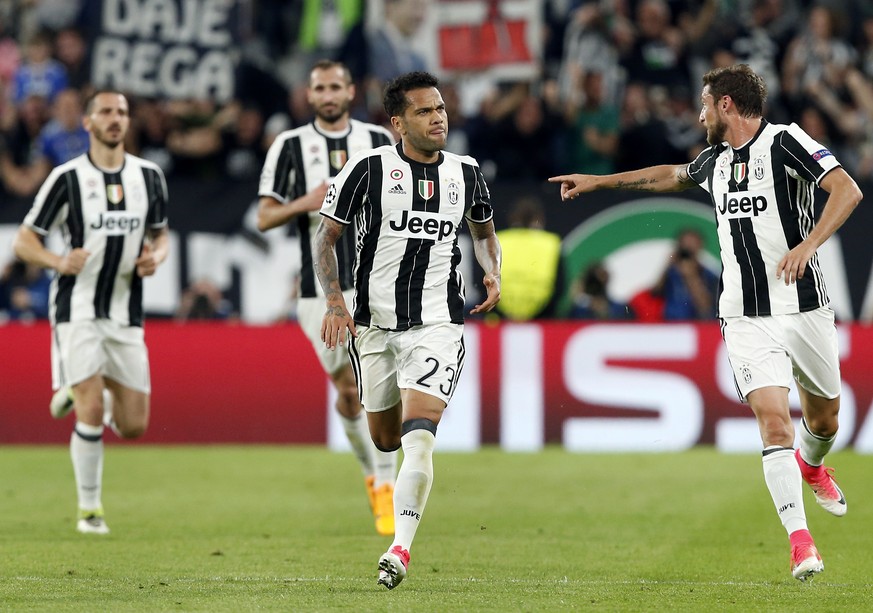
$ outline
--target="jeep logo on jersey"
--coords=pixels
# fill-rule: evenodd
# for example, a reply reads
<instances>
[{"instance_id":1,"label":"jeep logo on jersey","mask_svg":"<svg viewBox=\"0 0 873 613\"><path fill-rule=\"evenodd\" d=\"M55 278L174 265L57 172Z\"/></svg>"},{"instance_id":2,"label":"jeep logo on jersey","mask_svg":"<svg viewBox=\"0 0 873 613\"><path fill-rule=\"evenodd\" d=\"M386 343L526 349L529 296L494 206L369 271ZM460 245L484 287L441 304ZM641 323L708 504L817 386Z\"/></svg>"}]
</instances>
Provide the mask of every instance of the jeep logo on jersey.
<instances>
[{"instance_id":1,"label":"jeep logo on jersey","mask_svg":"<svg viewBox=\"0 0 873 613\"><path fill-rule=\"evenodd\" d=\"M107 199L113 204L119 204L123 200L124 196L122 185L118 184L110 184L106 185Z\"/></svg>"},{"instance_id":2,"label":"jeep logo on jersey","mask_svg":"<svg viewBox=\"0 0 873 613\"><path fill-rule=\"evenodd\" d=\"M409 238L433 240L437 242L441 242L454 239L456 227L452 219L445 215L420 211L396 210L389 217L389 227L397 235Z\"/></svg>"},{"instance_id":3,"label":"jeep logo on jersey","mask_svg":"<svg viewBox=\"0 0 873 613\"><path fill-rule=\"evenodd\" d=\"M142 223L140 216L135 213L126 211L107 211L99 214L94 221L90 224L90 228L94 230L102 230L108 235L116 235L132 234L141 227Z\"/></svg>"},{"instance_id":4,"label":"jeep logo on jersey","mask_svg":"<svg viewBox=\"0 0 873 613\"><path fill-rule=\"evenodd\" d=\"M421 197L425 199L430 199L434 194L434 182L431 180L418 180L418 192Z\"/></svg>"},{"instance_id":5,"label":"jeep logo on jersey","mask_svg":"<svg viewBox=\"0 0 873 613\"><path fill-rule=\"evenodd\" d=\"M722 204L717 207L719 214L729 218L738 218L755 217L767 210L768 204L766 197L761 194L753 192L735 192L728 194L724 194Z\"/></svg>"}]
</instances>

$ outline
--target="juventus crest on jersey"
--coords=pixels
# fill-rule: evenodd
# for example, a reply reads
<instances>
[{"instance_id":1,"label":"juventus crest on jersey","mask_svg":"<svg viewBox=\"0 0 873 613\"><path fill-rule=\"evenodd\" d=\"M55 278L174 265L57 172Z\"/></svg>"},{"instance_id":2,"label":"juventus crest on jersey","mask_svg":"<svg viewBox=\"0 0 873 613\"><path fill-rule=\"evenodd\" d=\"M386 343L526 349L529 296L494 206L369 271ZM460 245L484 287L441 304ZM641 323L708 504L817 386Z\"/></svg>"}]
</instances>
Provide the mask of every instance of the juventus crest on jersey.
<instances>
[{"instance_id":1,"label":"juventus crest on jersey","mask_svg":"<svg viewBox=\"0 0 873 613\"><path fill-rule=\"evenodd\" d=\"M794 284L786 286L783 279L776 279L777 266L786 253L806 238L814 226L814 189L826 173L840 165L829 150L806 134L798 125L771 124L762 119L761 128L751 141L739 149L733 149L725 143L705 149L688 167L690 177L710 194L714 206L723 267L718 307L720 317L777 315L808 311L829 304L823 276L817 255L809 261L805 275Z\"/></svg>"},{"instance_id":2,"label":"juventus crest on jersey","mask_svg":"<svg viewBox=\"0 0 873 613\"><path fill-rule=\"evenodd\" d=\"M391 133L383 127L350 119L349 128L345 133L327 133L322 131L312 122L279 135L269 149L261 175L258 196L271 196L280 202L293 201L338 174L350 157L360 152L394 142ZM302 259L300 286L300 297L312 297L323 294L315 277L311 253L311 243L321 219L316 210L306 215L299 215L296 219ZM352 274L354 259L354 233L348 233L336 247L342 289L351 289L353 285Z\"/></svg>"},{"instance_id":3,"label":"juventus crest on jersey","mask_svg":"<svg viewBox=\"0 0 873 613\"><path fill-rule=\"evenodd\" d=\"M165 179L159 167L143 159L127 154L121 169L116 172L106 172L94 166L86 153L53 170L38 192L33 205L24 220L24 224L42 236L46 236L55 228L60 228L64 234L69 248L83 248L90 252L83 270L77 275L58 275L52 281L50 317L54 323L94 319L112 319L125 325L142 326L142 280L135 271L135 262L141 251L146 229L164 227L167 223L167 191Z\"/></svg>"},{"instance_id":4,"label":"juventus crest on jersey","mask_svg":"<svg viewBox=\"0 0 873 613\"><path fill-rule=\"evenodd\" d=\"M354 221L357 231L357 261L355 269L355 292L354 321L359 324L393 330L404 330L417 325L447 322L463 324L464 284L458 266L461 257L457 233L464 217L475 223L487 223L492 217L489 192L477 162L471 157L442 152L437 162L430 164L415 162L402 154L402 143L362 153L351 159L328 190L321 213L345 225Z\"/></svg>"}]
</instances>

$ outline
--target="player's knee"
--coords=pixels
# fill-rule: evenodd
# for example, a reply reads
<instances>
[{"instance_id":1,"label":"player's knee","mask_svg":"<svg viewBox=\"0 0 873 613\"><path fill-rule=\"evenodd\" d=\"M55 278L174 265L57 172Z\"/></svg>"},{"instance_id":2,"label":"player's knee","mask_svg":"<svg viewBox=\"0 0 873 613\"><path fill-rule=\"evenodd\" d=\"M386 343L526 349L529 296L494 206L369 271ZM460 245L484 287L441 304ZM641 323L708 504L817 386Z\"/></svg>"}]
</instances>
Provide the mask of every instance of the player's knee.
<instances>
[{"instance_id":1,"label":"player's knee","mask_svg":"<svg viewBox=\"0 0 873 613\"><path fill-rule=\"evenodd\" d=\"M141 437L146 433L148 426L147 420L132 420L128 421L116 422L116 428L118 435L125 439L135 439Z\"/></svg>"},{"instance_id":2,"label":"player's knee","mask_svg":"<svg viewBox=\"0 0 873 613\"><path fill-rule=\"evenodd\" d=\"M376 448L381 452L388 453L398 450L401 446L400 436L380 435L375 435L371 437Z\"/></svg>"},{"instance_id":3,"label":"player's knee","mask_svg":"<svg viewBox=\"0 0 873 613\"><path fill-rule=\"evenodd\" d=\"M791 446L794 434L793 429L790 423L786 424L783 420L774 418L762 420L760 424L761 435L765 446L775 445L779 445L787 447Z\"/></svg>"},{"instance_id":4,"label":"player's knee","mask_svg":"<svg viewBox=\"0 0 873 613\"><path fill-rule=\"evenodd\" d=\"M828 439L836 435L839 427L837 414L831 415L823 415L811 416L805 419L808 430L817 437Z\"/></svg>"},{"instance_id":5,"label":"player's knee","mask_svg":"<svg viewBox=\"0 0 873 613\"><path fill-rule=\"evenodd\" d=\"M361 413L361 407L358 396L357 387L355 385L338 387L337 391L336 410L343 416L349 418L354 418Z\"/></svg>"}]
</instances>

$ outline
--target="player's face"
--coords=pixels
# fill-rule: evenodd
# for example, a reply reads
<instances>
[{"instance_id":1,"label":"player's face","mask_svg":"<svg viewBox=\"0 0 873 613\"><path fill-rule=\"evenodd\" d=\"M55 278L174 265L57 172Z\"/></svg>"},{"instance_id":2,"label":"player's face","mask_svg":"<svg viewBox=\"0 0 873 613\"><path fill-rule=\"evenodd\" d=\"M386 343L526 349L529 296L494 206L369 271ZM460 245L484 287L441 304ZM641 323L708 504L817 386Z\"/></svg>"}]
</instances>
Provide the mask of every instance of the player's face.
<instances>
[{"instance_id":1,"label":"player's face","mask_svg":"<svg viewBox=\"0 0 873 613\"><path fill-rule=\"evenodd\" d=\"M403 115L391 118L393 125L408 147L427 157L445 148L448 134L448 122L445 102L436 88L426 88L408 91L406 96L410 104L406 108Z\"/></svg>"},{"instance_id":2,"label":"player's face","mask_svg":"<svg viewBox=\"0 0 873 613\"><path fill-rule=\"evenodd\" d=\"M124 95L112 93L100 93L92 100L90 112L85 118L83 127L99 142L111 148L119 147L123 142L128 130L130 121L128 103Z\"/></svg>"},{"instance_id":3,"label":"player's face","mask_svg":"<svg viewBox=\"0 0 873 613\"><path fill-rule=\"evenodd\" d=\"M354 86L346 81L346 72L338 67L328 69L316 69L311 72L307 98L317 117L328 123L333 123L345 117L348 111L355 92Z\"/></svg>"},{"instance_id":4,"label":"player's face","mask_svg":"<svg viewBox=\"0 0 873 613\"><path fill-rule=\"evenodd\" d=\"M704 87L701 97L701 111L699 117L699 121L705 126L707 133L707 142L711 145L716 145L723 142L727 129L727 125L723 118L722 112L718 103L709 91L709 85Z\"/></svg>"}]
</instances>

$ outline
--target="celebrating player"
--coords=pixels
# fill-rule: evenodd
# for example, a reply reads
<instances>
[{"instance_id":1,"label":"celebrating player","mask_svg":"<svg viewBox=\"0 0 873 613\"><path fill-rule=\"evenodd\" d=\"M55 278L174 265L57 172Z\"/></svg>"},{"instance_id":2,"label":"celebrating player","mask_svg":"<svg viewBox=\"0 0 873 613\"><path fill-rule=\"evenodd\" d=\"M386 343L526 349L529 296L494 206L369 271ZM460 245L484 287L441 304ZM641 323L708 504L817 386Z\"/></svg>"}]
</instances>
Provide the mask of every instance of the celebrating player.
<instances>
[{"instance_id":1,"label":"celebrating player","mask_svg":"<svg viewBox=\"0 0 873 613\"><path fill-rule=\"evenodd\" d=\"M350 156L355 153L394 142L390 132L382 127L349 118L349 107L356 91L348 69L341 63L322 59L312 67L308 89L308 101L316 113L313 122L279 134L269 150L261 176L259 194L258 226L261 232L296 220L302 259L298 308L298 319L302 329L311 342L322 365L337 390L336 408L348 439L362 469L377 532L385 536L394 534L393 491L396 472L396 453L378 450L370 439L367 423L363 416L350 362L345 352L329 352L321 341L321 323L323 311L322 293L312 266L311 243L320 219L319 210L331 179L337 175ZM350 301L352 296L352 271L354 263L354 233L349 233L337 247L340 285Z\"/></svg>"},{"instance_id":2,"label":"celebrating player","mask_svg":"<svg viewBox=\"0 0 873 613\"><path fill-rule=\"evenodd\" d=\"M384 450L403 449L404 456L397 479L394 498L396 535L390 548L379 560L379 583L393 590L406 576L411 545L423 514L433 479L432 455L438 423L456 388L463 363L464 284L458 266L461 256L456 232L466 216L478 262L485 272L486 299L471 312L490 312L500 299L500 246L494 230L489 193L475 159L444 152L448 130L446 109L435 77L422 71L399 76L385 89L384 106L394 128L401 136L401 143L359 154L350 160L328 190L321 212L323 216L313 247L316 272L325 293L327 305L320 335L330 350L347 342L375 445ZM352 221L358 230L354 307L351 313L342 290L335 247Z\"/></svg>"},{"instance_id":3,"label":"celebrating player","mask_svg":"<svg viewBox=\"0 0 873 613\"><path fill-rule=\"evenodd\" d=\"M79 514L77 529L81 533L108 534L101 500L104 422L125 438L137 438L146 432L149 419L150 377L147 350L144 340L142 296L143 277L153 275L168 255L167 192L164 176L155 164L125 153L123 142L130 123L127 99L115 91L100 91L88 98L83 123L90 136L88 152L54 169L40 189L14 240L14 251L20 259L56 271L51 290L52 370L55 392L50 405L52 416L62 418L75 408L76 420L70 445L78 496ZM62 229L67 249L62 256L44 247L43 240L54 228Z\"/></svg>"},{"instance_id":4,"label":"celebrating player","mask_svg":"<svg viewBox=\"0 0 873 613\"><path fill-rule=\"evenodd\" d=\"M840 369L836 329L816 251L846 220L863 197L857 185L826 147L815 141L798 126L770 124L762 116L766 95L765 82L745 64L711 70L704 76L699 120L706 128L709 146L690 164L656 166L618 174L599 176L575 174L553 177L548 181L560 183L564 201L597 189L628 189L659 192L681 190L699 186L709 193L714 206L723 268L717 305L723 334L739 395L755 413L763 444L763 476L791 545L792 576L803 581L825 568L808 530L802 495L802 479L810 485L819 504L837 517L847 513L846 499L822 461L836 438L840 400ZM797 451L788 398L792 377L796 380L803 414ZM814 222L814 191L816 184L829 194L818 223Z\"/></svg>"}]
</instances>

